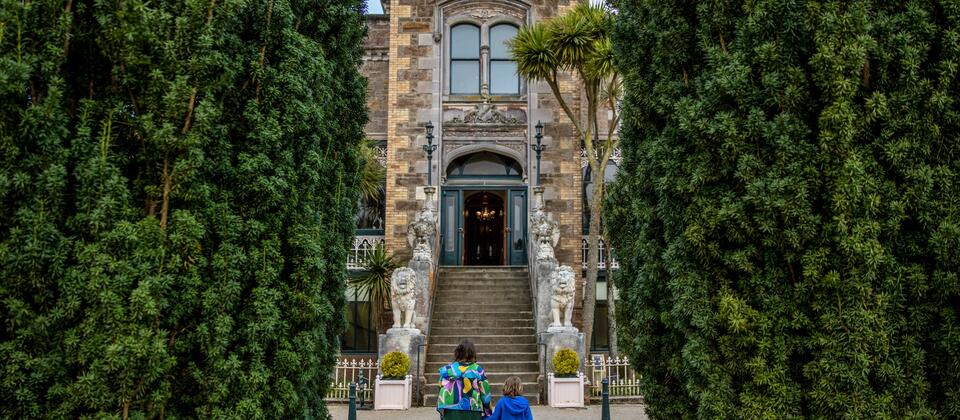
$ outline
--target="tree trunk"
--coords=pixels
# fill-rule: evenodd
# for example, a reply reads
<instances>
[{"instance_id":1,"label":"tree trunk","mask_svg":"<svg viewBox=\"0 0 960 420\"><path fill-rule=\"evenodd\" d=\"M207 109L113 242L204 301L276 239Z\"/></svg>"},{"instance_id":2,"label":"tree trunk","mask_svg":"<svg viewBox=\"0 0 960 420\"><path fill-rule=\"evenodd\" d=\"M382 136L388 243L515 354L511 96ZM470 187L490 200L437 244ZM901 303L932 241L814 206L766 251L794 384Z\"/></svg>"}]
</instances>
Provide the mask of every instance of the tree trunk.
<instances>
[{"instance_id":1,"label":"tree trunk","mask_svg":"<svg viewBox=\"0 0 960 420\"><path fill-rule=\"evenodd\" d=\"M597 200L598 196L602 197L602 177L600 183L594 182L594 200L591 206L588 234L588 250L587 275L585 280L583 302L583 328L587 350L588 352L592 344L593 328L595 317L596 291L596 282L598 274L600 227L600 217L601 203Z\"/></svg>"},{"instance_id":2,"label":"tree trunk","mask_svg":"<svg viewBox=\"0 0 960 420\"><path fill-rule=\"evenodd\" d=\"M613 272L610 266L612 254L608 242L607 253L608 257L607 262L607 294L609 337L609 355L614 358L618 357L617 332L616 303L614 291L615 287Z\"/></svg>"}]
</instances>

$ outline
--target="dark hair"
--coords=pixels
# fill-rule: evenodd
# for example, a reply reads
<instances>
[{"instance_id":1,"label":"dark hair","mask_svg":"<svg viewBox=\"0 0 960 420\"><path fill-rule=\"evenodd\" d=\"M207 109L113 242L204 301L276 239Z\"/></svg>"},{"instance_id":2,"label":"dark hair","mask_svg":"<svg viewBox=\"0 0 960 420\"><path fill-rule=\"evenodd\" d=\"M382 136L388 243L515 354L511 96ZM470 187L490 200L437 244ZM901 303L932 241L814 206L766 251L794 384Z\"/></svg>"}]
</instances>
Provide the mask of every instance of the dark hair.
<instances>
[{"instance_id":1,"label":"dark hair","mask_svg":"<svg viewBox=\"0 0 960 420\"><path fill-rule=\"evenodd\" d=\"M523 391L522 382L520 378L516 376L509 376L505 381L503 387L503 395L511 397L516 397L522 394Z\"/></svg>"},{"instance_id":2,"label":"dark hair","mask_svg":"<svg viewBox=\"0 0 960 420\"><path fill-rule=\"evenodd\" d=\"M459 362L468 363L476 363L476 353L474 345L472 341L468 339L463 339L457 347L454 352L454 357L455 361Z\"/></svg>"}]
</instances>

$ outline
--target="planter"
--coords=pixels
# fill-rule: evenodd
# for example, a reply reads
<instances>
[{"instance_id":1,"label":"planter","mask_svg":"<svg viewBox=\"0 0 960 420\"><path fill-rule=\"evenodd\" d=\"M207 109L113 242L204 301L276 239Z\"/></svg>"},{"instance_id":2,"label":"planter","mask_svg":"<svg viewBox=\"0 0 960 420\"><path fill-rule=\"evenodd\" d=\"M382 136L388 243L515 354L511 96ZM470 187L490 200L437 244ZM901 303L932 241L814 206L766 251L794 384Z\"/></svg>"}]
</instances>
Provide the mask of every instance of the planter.
<instances>
[{"instance_id":1,"label":"planter","mask_svg":"<svg viewBox=\"0 0 960 420\"><path fill-rule=\"evenodd\" d=\"M412 375L407 375L405 379L397 380L391 380L383 379L378 375L375 385L374 406L374 410L405 410L410 408L412 397Z\"/></svg>"},{"instance_id":2,"label":"planter","mask_svg":"<svg viewBox=\"0 0 960 420\"><path fill-rule=\"evenodd\" d=\"M555 377L553 373L548 373L548 394L549 406L557 408L584 407L584 378L582 373L578 373L578 376L566 378Z\"/></svg>"}]
</instances>

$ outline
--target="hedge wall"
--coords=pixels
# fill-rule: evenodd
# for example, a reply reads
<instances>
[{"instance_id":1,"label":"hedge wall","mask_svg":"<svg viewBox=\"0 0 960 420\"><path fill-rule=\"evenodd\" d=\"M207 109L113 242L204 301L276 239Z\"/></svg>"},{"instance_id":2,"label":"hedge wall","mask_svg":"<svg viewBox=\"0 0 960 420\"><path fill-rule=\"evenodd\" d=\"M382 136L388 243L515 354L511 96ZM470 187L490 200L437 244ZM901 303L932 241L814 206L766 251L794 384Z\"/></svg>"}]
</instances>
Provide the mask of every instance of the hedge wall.
<instances>
[{"instance_id":1,"label":"hedge wall","mask_svg":"<svg viewBox=\"0 0 960 420\"><path fill-rule=\"evenodd\" d=\"M323 399L343 326L344 271L357 194L358 147L365 119L364 80L357 74L364 31L361 0L174 0L84 1L3 1L0 11L0 315L5 320L0 332L0 418L260 418L327 417Z\"/></svg>"},{"instance_id":2,"label":"hedge wall","mask_svg":"<svg viewBox=\"0 0 960 420\"><path fill-rule=\"evenodd\" d=\"M617 278L622 300L618 314L622 346L645 379L643 386L652 418L960 418L960 95L960 7L956 1L912 0L794 1L784 0L672 2L639 0L614 2L619 8L615 38L626 87L622 133L625 160L611 195L606 216L623 270Z\"/></svg>"}]
</instances>

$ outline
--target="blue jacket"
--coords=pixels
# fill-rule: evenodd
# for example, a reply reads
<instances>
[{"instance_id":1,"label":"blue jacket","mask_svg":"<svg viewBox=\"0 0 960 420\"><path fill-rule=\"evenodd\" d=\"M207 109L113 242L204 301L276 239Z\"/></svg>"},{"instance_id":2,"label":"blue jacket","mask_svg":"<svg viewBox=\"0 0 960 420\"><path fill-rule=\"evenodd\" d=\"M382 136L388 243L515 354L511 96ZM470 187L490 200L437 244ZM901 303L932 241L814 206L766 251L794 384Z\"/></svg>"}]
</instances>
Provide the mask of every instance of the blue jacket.
<instances>
[{"instance_id":1,"label":"blue jacket","mask_svg":"<svg viewBox=\"0 0 960 420\"><path fill-rule=\"evenodd\" d=\"M528 402L523 396L512 397L504 396L497 402L492 416L488 417L487 420L533 420L532 412Z\"/></svg>"}]
</instances>

